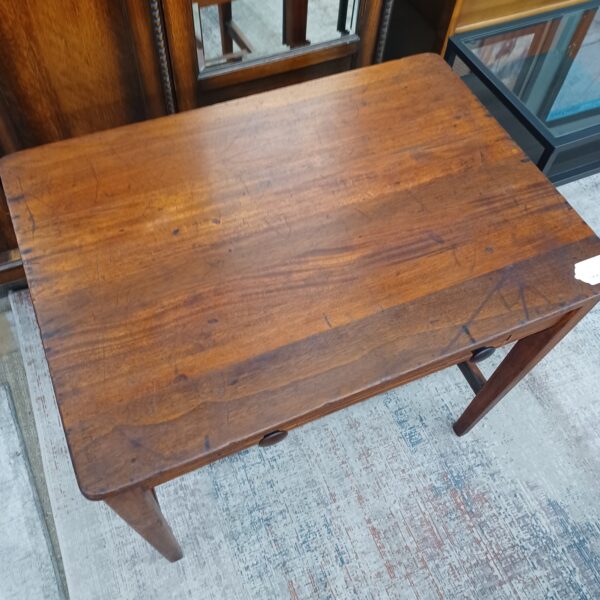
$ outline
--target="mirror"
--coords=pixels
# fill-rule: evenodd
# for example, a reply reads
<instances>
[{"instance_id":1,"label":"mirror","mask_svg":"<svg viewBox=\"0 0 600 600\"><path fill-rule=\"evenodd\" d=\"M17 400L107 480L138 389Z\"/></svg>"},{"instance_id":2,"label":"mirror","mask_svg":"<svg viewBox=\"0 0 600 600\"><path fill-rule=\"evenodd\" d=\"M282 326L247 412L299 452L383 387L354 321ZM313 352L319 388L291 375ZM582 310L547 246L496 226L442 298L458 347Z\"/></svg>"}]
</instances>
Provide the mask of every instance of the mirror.
<instances>
[{"instance_id":1,"label":"mirror","mask_svg":"<svg viewBox=\"0 0 600 600\"><path fill-rule=\"evenodd\" d=\"M311 45L336 40L355 31L359 0L197 0L192 3L199 72L224 65L232 65L284 53L297 48L305 48Z\"/></svg>"}]
</instances>

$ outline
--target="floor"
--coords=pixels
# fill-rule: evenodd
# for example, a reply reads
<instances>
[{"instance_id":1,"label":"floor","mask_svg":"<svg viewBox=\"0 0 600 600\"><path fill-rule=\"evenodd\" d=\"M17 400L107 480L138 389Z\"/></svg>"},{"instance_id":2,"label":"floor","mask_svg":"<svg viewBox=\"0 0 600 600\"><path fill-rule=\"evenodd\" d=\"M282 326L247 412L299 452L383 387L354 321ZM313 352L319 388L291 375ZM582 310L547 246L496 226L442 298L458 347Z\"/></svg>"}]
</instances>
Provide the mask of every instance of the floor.
<instances>
[{"instance_id":1,"label":"floor","mask_svg":"<svg viewBox=\"0 0 600 600\"><path fill-rule=\"evenodd\" d=\"M0 598L44 598L44 600L60 600L61 596L58 584L57 568L39 501L39 496L31 483L32 477L30 466L25 457L25 448L22 435L14 413L14 406L10 396L10 389L4 385L0 385L0 503L2 507L0 514L0 531L2 535L0 546Z\"/></svg>"},{"instance_id":2,"label":"floor","mask_svg":"<svg viewBox=\"0 0 600 600\"><path fill-rule=\"evenodd\" d=\"M25 448L26 457L29 464L33 487L39 501L37 506L41 511L51 545L54 564L57 578L65 596L66 585L60 552L41 459L40 448L34 421L23 361L17 342L14 319L11 312L6 289L0 299L0 386L5 385L9 391L14 410Z\"/></svg>"}]
</instances>

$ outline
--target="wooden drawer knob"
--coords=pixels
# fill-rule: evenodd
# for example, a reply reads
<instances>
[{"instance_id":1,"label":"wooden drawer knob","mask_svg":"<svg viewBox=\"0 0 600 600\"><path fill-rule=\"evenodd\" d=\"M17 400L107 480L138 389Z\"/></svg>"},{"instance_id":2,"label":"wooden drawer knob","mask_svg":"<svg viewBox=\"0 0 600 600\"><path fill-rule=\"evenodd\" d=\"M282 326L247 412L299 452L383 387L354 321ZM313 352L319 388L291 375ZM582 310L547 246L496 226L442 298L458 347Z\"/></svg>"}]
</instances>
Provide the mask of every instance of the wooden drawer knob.
<instances>
[{"instance_id":1,"label":"wooden drawer knob","mask_svg":"<svg viewBox=\"0 0 600 600\"><path fill-rule=\"evenodd\" d=\"M270 446L276 444L281 441L287 437L287 431L276 430L265 435L259 442L259 446L263 447Z\"/></svg>"},{"instance_id":2,"label":"wooden drawer knob","mask_svg":"<svg viewBox=\"0 0 600 600\"><path fill-rule=\"evenodd\" d=\"M476 363L485 360L493 355L496 349L492 347L484 347L479 349L478 349L473 352L471 358L471 362Z\"/></svg>"}]
</instances>

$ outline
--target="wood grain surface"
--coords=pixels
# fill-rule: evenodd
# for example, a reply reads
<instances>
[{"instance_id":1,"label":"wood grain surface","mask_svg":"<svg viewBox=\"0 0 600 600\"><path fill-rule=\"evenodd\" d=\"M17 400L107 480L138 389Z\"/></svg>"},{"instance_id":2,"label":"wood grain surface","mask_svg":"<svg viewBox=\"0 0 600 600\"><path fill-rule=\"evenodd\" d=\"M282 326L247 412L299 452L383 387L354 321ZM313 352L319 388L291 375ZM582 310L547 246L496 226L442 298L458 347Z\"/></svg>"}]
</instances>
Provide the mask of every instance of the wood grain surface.
<instances>
[{"instance_id":1,"label":"wood grain surface","mask_svg":"<svg viewBox=\"0 0 600 600\"><path fill-rule=\"evenodd\" d=\"M369 0L359 3L357 22L357 33L359 34L361 41L356 60L356 66L362 67L372 64L376 47L382 8L383 4L383 0Z\"/></svg>"},{"instance_id":2,"label":"wood grain surface","mask_svg":"<svg viewBox=\"0 0 600 600\"><path fill-rule=\"evenodd\" d=\"M0 141L0 153L7 153L19 149L106 129L165 114L165 109L157 57L154 49L148 3L144 0L118 0L107 2L96 0L3 0L0 12Z\"/></svg>"},{"instance_id":3,"label":"wood grain surface","mask_svg":"<svg viewBox=\"0 0 600 600\"><path fill-rule=\"evenodd\" d=\"M198 72L197 55L192 8L192 2L187 0L162 0L161 4L163 11L169 51L169 57L172 70L178 111L183 111L191 109L197 106L197 80Z\"/></svg>"},{"instance_id":4,"label":"wood grain surface","mask_svg":"<svg viewBox=\"0 0 600 600\"><path fill-rule=\"evenodd\" d=\"M91 499L105 498L140 484L152 486L253 444L273 430L285 430L420 375L466 359L479 346L499 345L555 324L564 313L587 304L600 294L600 288L573 279L573 263L600 254L600 241L524 155L438 56L421 55L181 114L21 152L1 159L0 171L14 223L81 492Z\"/></svg>"}]
</instances>

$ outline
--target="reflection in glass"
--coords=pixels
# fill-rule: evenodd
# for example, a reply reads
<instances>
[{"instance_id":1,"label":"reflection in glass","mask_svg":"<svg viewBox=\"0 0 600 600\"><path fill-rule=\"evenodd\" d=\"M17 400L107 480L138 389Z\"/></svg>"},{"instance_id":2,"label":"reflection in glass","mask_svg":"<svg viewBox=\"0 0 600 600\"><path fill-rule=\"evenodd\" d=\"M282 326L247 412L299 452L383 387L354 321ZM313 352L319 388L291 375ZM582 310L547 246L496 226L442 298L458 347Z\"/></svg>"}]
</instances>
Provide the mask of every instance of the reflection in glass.
<instances>
[{"instance_id":1,"label":"reflection in glass","mask_svg":"<svg viewBox=\"0 0 600 600\"><path fill-rule=\"evenodd\" d=\"M358 6L358 0L196 0L192 3L199 70L232 63L236 63L286 52L291 49L334 40L355 31Z\"/></svg>"},{"instance_id":2,"label":"reflection in glass","mask_svg":"<svg viewBox=\"0 0 600 600\"><path fill-rule=\"evenodd\" d=\"M567 13L554 19L498 33L481 36L476 35L465 43L487 68L535 114L542 120L556 137L581 130L600 123L600 11L594 8Z\"/></svg>"}]
</instances>

